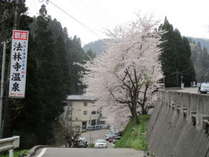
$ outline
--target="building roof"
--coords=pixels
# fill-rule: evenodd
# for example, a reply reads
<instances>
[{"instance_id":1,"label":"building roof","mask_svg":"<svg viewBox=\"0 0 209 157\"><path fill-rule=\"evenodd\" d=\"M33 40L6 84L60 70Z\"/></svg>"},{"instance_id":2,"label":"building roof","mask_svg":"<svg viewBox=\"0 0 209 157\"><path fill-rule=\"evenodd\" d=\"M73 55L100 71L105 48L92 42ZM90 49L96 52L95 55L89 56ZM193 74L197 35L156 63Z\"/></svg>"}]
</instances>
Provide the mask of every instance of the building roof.
<instances>
[{"instance_id":1,"label":"building roof","mask_svg":"<svg viewBox=\"0 0 209 157\"><path fill-rule=\"evenodd\" d=\"M96 101L96 98L91 96L81 95L68 95L67 98L68 101Z\"/></svg>"}]
</instances>

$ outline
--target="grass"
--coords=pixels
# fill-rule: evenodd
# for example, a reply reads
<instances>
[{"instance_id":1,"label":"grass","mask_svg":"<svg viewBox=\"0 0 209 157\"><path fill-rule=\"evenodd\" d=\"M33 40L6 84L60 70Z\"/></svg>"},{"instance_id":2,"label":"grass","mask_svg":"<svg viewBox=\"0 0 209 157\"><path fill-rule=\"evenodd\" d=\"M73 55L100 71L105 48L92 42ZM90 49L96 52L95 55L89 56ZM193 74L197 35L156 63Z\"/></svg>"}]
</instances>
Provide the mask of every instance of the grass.
<instances>
[{"instance_id":1,"label":"grass","mask_svg":"<svg viewBox=\"0 0 209 157\"><path fill-rule=\"evenodd\" d=\"M136 122L132 120L132 121L129 122L125 129L123 133L123 135L120 140L116 142L115 147L118 148L133 148L137 150L142 150L146 151L148 148L147 133L148 123L150 116L146 115L144 115L139 117L140 121L140 124L136 124Z\"/></svg>"},{"instance_id":2,"label":"grass","mask_svg":"<svg viewBox=\"0 0 209 157\"><path fill-rule=\"evenodd\" d=\"M90 148L94 148L94 144L89 144L88 147Z\"/></svg>"},{"instance_id":3,"label":"grass","mask_svg":"<svg viewBox=\"0 0 209 157\"><path fill-rule=\"evenodd\" d=\"M22 154L27 154L28 152L28 150L19 150L14 152L14 157L20 157L24 155ZM9 157L9 153L7 152L3 154L0 154L0 157Z\"/></svg>"}]
</instances>

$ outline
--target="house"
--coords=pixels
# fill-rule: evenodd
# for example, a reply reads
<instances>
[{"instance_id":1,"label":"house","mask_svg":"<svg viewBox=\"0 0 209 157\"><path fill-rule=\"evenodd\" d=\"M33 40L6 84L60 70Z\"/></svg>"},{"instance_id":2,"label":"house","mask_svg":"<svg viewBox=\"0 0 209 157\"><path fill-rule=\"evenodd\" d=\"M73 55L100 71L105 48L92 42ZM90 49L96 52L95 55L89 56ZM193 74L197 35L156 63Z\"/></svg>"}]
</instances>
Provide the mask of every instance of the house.
<instances>
[{"instance_id":1,"label":"house","mask_svg":"<svg viewBox=\"0 0 209 157\"><path fill-rule=\"evenodd\" d=\"M68 95L66 101L65 101L67 105L65 108L66 113L68 118L69 123L71 123L71 125L76 131L80 132L85 131L88 129L96 128L97 127L105 124L104 117L102 117L102 108L99 107L95 105L96 99L93 97L81 95Z\"/></svg>"}]
</instances>

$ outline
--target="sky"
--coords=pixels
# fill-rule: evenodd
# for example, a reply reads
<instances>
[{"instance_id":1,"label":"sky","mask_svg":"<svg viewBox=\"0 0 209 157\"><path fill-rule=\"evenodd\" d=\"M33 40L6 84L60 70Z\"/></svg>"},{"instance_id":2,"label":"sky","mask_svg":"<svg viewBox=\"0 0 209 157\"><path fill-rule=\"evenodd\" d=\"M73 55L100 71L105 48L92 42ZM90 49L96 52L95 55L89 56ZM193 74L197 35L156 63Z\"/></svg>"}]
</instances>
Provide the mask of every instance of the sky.
<instances>
[{"instance_id":1,"label":"sky","mask_svg":"<svg viewBox=\"0 0 209 157\"><path fill-rule=\"evenodd\" d=\"M29 15L33 16L33 15L37 16L40 8L42 4L45 4L49 15L61 22L62 26L68 28L68 33L70 37L76 35L81 38L82 44L83 45L96 40L106 38L105 32L109 29L112 30L116 26L130 22L136 19L136 14L140 12L140 14L145 15L153 15L156 20L160 20L162 23L166 15L171 24L176 28L178 28L182 35L186 36L204 38L209 38L209 0L49 0L49 3L46 3L46 0L26 0L26 5L29 9L28 11Z\"/></svg>"}]
</instances>

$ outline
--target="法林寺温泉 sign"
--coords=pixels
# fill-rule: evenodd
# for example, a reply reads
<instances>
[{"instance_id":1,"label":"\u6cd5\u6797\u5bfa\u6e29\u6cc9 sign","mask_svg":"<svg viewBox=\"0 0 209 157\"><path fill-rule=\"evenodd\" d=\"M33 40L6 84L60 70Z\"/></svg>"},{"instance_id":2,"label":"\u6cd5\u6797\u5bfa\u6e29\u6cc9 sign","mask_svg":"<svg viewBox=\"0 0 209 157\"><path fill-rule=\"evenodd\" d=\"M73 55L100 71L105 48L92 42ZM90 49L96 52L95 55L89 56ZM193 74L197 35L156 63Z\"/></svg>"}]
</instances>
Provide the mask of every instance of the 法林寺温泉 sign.
<instances>
[{"instance_id":1,"label":"\u6cd5\u6797\u5bfa\u6e29\u6cc9 sign","mask_svg":"<svg viewBox=\"0 0 209 157\"><path fill-rule=\"evenodd\" d=\"M9 93L9 97L22 98L26 97L25 96L25 89L26 79L27 61L28 42L28 37L29 33L28 31L18 30L13 30L12 37L11 59L10 74Z\"/></svg>"}]
</instances>

